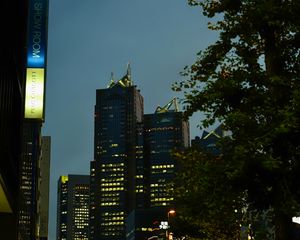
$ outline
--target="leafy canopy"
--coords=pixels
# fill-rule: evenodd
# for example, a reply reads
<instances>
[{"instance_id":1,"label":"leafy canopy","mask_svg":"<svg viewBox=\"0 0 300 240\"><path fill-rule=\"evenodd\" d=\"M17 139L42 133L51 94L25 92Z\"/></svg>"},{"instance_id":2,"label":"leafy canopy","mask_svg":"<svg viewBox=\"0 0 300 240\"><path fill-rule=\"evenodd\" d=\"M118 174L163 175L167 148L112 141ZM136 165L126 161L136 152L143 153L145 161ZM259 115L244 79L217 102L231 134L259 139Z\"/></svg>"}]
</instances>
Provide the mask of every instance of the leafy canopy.
<instances>
[{"instance_id":1,"label":"leafy canopy","mask_svg":"<svg viewBox=\"0 0 300 240\"><path fill-rule=\"evenodd\" d=\"M257 210L262 210L270 209L274 210L274 222L279 240L282 229L282 218L289 219L300 212L300 148L299 144L300 140L300 47L300 0L188 0L190 6L200 6L203 10L203 14L210 18L218 17L216 23L209 23L208 27L219 32L219 39L205 50L199 53L196 61L193 65L186 67L182 75L186 77L184 81L174 84L173 89L177 91L183 91L185 95L184 101L187 117L198 111L204 112L207 116L202 122L204 127L212 126L216 121L223 122L226 129L232 132L232 136L223 138L220 145L222 151L221 160L229 189L225 190L240 196L244 193L248 207ZM198 161L204 159L199 156Z\"/></svg>"}]
</instances>

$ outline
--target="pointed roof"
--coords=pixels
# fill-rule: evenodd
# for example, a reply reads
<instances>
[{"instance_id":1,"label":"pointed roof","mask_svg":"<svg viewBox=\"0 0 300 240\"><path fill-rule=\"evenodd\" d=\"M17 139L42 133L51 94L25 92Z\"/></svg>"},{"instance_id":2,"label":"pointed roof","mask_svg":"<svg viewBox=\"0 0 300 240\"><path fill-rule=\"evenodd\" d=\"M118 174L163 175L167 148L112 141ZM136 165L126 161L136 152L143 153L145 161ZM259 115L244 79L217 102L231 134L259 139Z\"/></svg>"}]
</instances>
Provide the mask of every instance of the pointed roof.
<instances>
[{"instance_id":1,"label":"pointed roof","mask_svg":"<svg viewBox=\"0 0 300 240\"><path fill-rule=\"evenodd\" d=\"M172 112L178 112L179 110L177 100L177 98L174 98L164 106L162 107L158 106L155 111L155 113L161 113L174 111ZM173 108L175 109L171 110L171 106L175 107Z\"/></svg>"},{"instance_id":2,"label":"pointed roof","mask_svg":"<svg viewBox=\"0 0 300 240\"><path fill-rule=\"evenodd\" d=\"M208 132L204 130L202 135L202 139L208 139L208 138L213 136L217 138L219 138L223 137L223 133L222 124L219 125L219 126L210 132Z\"/></svg>"},{"instance_id":3,"label":"pointed roof","mask_svg":"<svg viewBox=\"0 0 300 240\"><path fill-rule=\"evenodd\" d=\"M114 76L113 72L111 72L111 75L110 82L107 87L108 88L110 88L114 86L115 85Z\"/></svg>"},{"instance_id":4,"label":"pointed roof","mask_svg":"<svg viewBox=\"0 0 300 240\"><path fill-rule=\"evenodd\" d=\"M112 73L110 82L108 86L108 88L111 88L117 85L121 86L122 87L128 87L133 86L133 83L131 77L131 67L129 62L127 65L127 70L125 75L119 80L115 82L115 80L113 78L113 73Z\"/></svg>"}]
</instances>

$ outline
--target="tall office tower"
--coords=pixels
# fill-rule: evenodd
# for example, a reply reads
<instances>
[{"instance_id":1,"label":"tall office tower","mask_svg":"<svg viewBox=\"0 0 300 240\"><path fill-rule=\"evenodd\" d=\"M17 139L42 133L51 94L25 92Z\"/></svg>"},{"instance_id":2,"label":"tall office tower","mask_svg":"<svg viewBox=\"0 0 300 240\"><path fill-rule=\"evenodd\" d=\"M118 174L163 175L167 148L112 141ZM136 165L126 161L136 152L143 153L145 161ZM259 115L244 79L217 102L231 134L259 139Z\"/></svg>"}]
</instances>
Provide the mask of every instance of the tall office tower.
<instances>
[{"instance_id":1,"label":"tall office tower","mask_svg":"<svg viewBox=\"0 0 300 240\"><path fill-rule=\"evenodd\" d=\"M97 240L121 240L126 239L125 234L125 218L130 211L138 206L142 207L144 191L143 186L143 177L144 173L143 158L142 117L143 119L143 98L137 88L133 84L131 78L130 66L128 65L127 74L117 82L112 79L107 89L96 90L95 120L94 145L94 160L91 164L91 204L90 239Z\"/></svg>"},{"instance_id":2,"label":"tall office tower","mask_svg":"<svg viewBox=\"0 0 300 240\"><path fill-rule=\"evenodd\" d=\"M57 240L88 240L89 230L89 213L90 177L86 175L70 175L66 176L61 176L58 181L57 212Z\"/></svg>"},{"instance_id":3,"label":"tall office tower","mask_svg":"<svg viewBox=\"0 0 300 240\"><path fill-rule=\"evenodd\" d=\"M178 111L176 99L174 99L163 107L158 107L154 114L148 114L144 115L144 151L145 161L148 166L148 172L147 179L148 185L149 207L166 208L171 207L173 203L173 197L169 190L172 189L172 180L174 179L177 168L176 161L171 155L173 149L182 150L189 146L189 123L183 120L183 113Z\"/></svg>"},{"instance_id":4,"label":"tall office tower","mask_svg":"<svg viewBox=\"0 0 300 240\"><path fill-rule=\"evenodd\" d=\"M0 39L0 227L1 239L17 239L18 232L17 225L18 207L19 185L19 166L21 159L21 134L23 115L23 88L25 80L25 68L26 50L24 46L26 45L26 29L28 13L28 1L10 0L0 0L0 28L2 33ZM15 16L8 18L6 13L13 11Z\"/></svg>"},{"instance_id":5,"label":"tall office tower","mask_svg":"<svg viewBox=\"0 0 300 240\"><path fill-rule=\"evenodd\" d=\"M48 231L49 209L49 186L50 170L51 148L51 136L43 136L41 144L41 155L39 163L38 191L39 192L38 197L38 205L37 203L38 208L37 212L38 216L37 223L37 239L42 240L48 240Z\"/></svg>"}]
</instances>

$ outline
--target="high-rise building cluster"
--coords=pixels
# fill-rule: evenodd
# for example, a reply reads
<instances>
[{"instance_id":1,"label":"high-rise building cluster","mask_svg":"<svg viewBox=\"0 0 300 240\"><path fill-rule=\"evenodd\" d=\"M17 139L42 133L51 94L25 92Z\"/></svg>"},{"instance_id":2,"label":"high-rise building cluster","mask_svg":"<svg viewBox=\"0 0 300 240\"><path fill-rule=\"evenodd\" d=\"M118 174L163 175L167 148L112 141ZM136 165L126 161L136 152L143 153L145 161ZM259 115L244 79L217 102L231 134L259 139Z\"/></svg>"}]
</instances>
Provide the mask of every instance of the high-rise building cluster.
<instances>
[{"instance_id":1,"label":"high-rise building cluster","mask_svg":"<svg viewBox=\"0 0 300 240\"><path fill-rule=\"evenodd\" d=\"M45 119L44 112L44 100L46 69L48 0L3 0L0 4L0 23L2 34L0 42L0 225L1 239L10 239L27 240L37 239L44 240L48 238L49 173L51 141L49 137L42 136L41 129ZM10 13L12 10L14 17L8 18L6 13Z\"/></svg>"},{"instance_id":2,"label":"high-rise building cluster","mask_svg":"<svg viewBox=\"0 0 300 240\"><path fill-rule=\"evenodd\" d=\"M172 155L173 150L184 150L189 144L189 123L183 119L183 113L178 110L176 98L164 106L157 108L153 114L144 114L144 102L143 97L132 81L130 65L128 65L127 72L121 79L116 81L112 78L107 88L96 90L96 101L94 115L94 159L90 165L89 185L89 212L86 211L86 205L77 208L84 209L79 218L84 219L89 215L88 229L83 227L81 236L75 237L72 232L79 222L75 220L76 206L72 202L76 184L70 185L71 179L75 178L84 185L84 176L69 175L60 177L58 184L58 203L57 240L86 239L86 230L90 240L124 240L143 239L157 234L153 229L158 228L152 224L167 220L169 210L174 207L174 198L172 194L173 182L178 167ZM81 192L77 201L86 203L87 195Z\"/></svg>"}]
</instances>

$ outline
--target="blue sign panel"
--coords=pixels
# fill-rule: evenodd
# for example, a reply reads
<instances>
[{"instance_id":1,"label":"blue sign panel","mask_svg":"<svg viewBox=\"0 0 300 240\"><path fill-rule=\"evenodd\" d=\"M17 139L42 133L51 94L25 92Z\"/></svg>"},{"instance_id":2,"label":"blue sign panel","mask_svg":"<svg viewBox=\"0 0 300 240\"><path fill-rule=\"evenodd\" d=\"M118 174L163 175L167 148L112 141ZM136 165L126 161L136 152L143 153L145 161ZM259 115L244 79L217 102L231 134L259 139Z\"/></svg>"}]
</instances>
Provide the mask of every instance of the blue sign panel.
<instances>
[{"instance_id":1,"label":"blue sign panel","mask_svg":"<svg viewBox=\"0 0 300 240\"><path fill-rule=\"evenodd\" d=\"M29 13L28 33L27 52L27 67L34 68L45 68L46 50L46 41L47 43L46 34L47 18L48 4L48 0L30 0Z\"/></svg>"}]
</instances>

